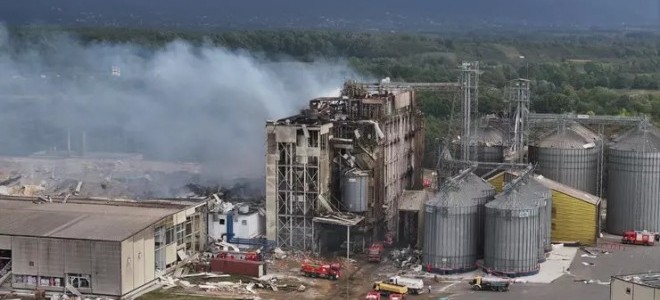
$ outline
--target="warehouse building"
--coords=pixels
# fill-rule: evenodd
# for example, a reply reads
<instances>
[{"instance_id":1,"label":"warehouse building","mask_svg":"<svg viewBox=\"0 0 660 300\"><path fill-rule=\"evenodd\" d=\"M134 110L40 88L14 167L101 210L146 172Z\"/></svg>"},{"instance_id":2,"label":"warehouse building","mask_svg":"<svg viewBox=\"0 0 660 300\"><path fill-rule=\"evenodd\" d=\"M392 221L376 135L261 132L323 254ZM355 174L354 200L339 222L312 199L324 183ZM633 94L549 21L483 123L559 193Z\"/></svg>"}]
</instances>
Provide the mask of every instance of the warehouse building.
<instances>
[{"instance_id":1,"label":"warehouse building","mask_svg":"<svg viewBox=\"0 0 660 300\"><path fill-rule=\"evenodd\" d=\"M6 198L0 199L0 252L3 264L3 288L31 291L40 288L50 293L62 293L90 295L111 298L123 298L129 296L152 283L191 251L198 251L206 248L206 203L154 201L134 202L128 201L112 202L89 200L70 200L66 203L35 201L31 198Z\"/></svg>"},{"instance_id":2,"label":"warehouse building","mask_svg":"<svg viewBox=\"0 0 660 300\"><path fill-rule=\"evenodd\" d=\"M551 238L552 242L561 243L578 243L582 245L595 245L600 232L600 217L599 213L601 200L598 197L552 180L540 175L535 175L534 178L540 183L552 191L552 211ZM505 183L516 177L515 172L506 171L495 175L487 180L494 186L497 191L501 191Z\"/></svg>"},{"instance_id":3,"label":"warehouse building","mask_svg":"<svg viewBox=\"0 0 660 300\"><path fill-rule=\"evenodd\" d=\"M610 288L610 300L660 300L660 273L654 272L656 273L649 273L612 276Z\"/></svg>"}]
</instances>

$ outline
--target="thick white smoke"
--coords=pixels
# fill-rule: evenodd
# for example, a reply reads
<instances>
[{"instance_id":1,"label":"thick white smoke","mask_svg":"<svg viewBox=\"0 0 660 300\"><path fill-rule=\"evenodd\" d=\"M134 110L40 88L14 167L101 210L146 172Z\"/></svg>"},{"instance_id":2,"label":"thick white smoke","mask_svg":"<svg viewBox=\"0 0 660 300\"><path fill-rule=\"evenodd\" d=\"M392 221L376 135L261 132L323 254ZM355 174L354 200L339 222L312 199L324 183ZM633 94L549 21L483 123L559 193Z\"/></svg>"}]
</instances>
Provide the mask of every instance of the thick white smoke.
<instances>
[{"instance_id":1,"label":"thick white smoke","mask_svg":"<svg viewBox=\"0 0 660 300\"><path fill-rule=\"evenodd\" d=\"M56 37L49 36L31 43L19 41L0 28L0 137L3 154L25 154L49 148L65 149L67 131L72 132L75 149L78 144L76 139L81 131L88 131L88 151L140 151L155 159L201 161L211 170L207 173L223 178L260 176L264 169L265 120L286 117L296 113L312 98L335 93L345 80L358 77L343 63L320 61L307 64L290 60L273 61L250 53L211 47L195 47L180 41L155 50L128 44L99 44L83 45L74 38L64 35ZM113 65L119 68L120 76L112 76Z\"/></svg>"}]
</instances>

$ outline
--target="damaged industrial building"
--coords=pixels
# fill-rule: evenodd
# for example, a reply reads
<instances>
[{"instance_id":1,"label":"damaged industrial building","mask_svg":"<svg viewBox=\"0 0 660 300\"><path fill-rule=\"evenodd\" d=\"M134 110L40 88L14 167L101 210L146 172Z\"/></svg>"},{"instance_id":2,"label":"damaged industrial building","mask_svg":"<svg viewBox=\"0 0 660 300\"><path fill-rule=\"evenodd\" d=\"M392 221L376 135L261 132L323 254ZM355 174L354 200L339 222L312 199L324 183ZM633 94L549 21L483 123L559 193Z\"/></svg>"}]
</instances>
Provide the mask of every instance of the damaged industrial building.
<instances>
[{"instance_id":1,"label":"damaged industrial building","mask_svg":"<svg viewBox=\"0 0 660 300\"><path fill-rule=\"evenodd\" d=\"M422 116L415 101L415 94L412 88L383 85L370 85L347 82L339 97L319 98L309 101L309 107L297 115L275 121L267 121L266 178L266 207L267 237L276 241L279 246L290 249L311 249L317 252L327 250L347 239L343 232L352 236L353 243L360 247L387 234L395 235L403 229L398 207L406 189L421 189L422 181L421 161L423 153L424 126ZM408 238L411 244L417 244L417 235ZM416 222L407 222L416 226L412 231L417 232Z\"/></svg>"},{"instance_id":2,"label":"damaged industrial building","mask_svg":"<svg viewBox=\"0 0 660 300\"><path fill-rule=\"evenodd\" d=\"M129 298L155 282L161 276L170 271L188 254L206 249L206 206L202 203L179 201L174 202L160 201L134 201L112 202L80 199L70 200L65 203L36 201L32 198L4 197L0 201L0 253L2 289L31 292L38 288L50 294L64 294L116 298Z\"/></svg>"}]
</instances>

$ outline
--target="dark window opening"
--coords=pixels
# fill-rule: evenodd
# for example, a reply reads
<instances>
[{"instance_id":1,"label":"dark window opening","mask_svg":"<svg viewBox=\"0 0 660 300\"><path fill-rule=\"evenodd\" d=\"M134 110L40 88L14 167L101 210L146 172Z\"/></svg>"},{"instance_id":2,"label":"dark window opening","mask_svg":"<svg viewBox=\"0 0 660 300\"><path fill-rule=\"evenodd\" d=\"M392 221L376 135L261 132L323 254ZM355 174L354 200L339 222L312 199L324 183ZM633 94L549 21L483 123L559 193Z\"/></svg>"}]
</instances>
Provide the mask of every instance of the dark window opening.
<instances>
[{"instance_id":1,"label":"dark window opening","mask_svg":"<svg viewBox=\"0 0 660 300\"><path fill-rule=\"evenodd\" d=\"M630 295L631 293L631 288L627 287L626 290L626 294Z\"/></svg>"},{"instance_id":2,"label":"dark window opening","mask_svg":"<svg viewBox=\"0 0 660 300\"><path fill-rule=\"evenodd\" d=\"M225 219L220 219L219 222L220 225L225 225Z\"/></svg>"}]
</instances>

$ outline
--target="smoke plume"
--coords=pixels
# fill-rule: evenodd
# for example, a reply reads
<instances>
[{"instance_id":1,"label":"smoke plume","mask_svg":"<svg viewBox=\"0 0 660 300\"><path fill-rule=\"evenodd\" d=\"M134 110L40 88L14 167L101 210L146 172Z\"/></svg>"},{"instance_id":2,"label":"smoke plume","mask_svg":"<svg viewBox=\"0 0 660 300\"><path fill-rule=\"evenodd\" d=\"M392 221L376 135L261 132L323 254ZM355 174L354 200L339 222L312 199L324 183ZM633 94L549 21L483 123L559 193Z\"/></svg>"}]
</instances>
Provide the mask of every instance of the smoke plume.
<instances>
[{"instance_id":1,"label":"smoke plume","mask_svg":"<svg viewBox=\"0 0 660 300\"><path fill-rule=\"evenodd\" d=\"M196 161L203 163L212 175L222 178L261 176L264 169L265 120L285 117L297 113L311 98L336 94L344 80L357 77L344 63L323 61L304 63L291 60L269 60L257 54L208 46L194 46L182 41L173 42L160 49L151 49L132 44L117 44L97 43L84 45L73 37L62 34L28 42L15 38L0 26L0 155L24 155L43 150L68 150L67 133L71 136L73 152L81 149L82 131L86 132L87 150L105 152L142 152L147 158L163 160Z\"/></svg>"}]
</instances>

